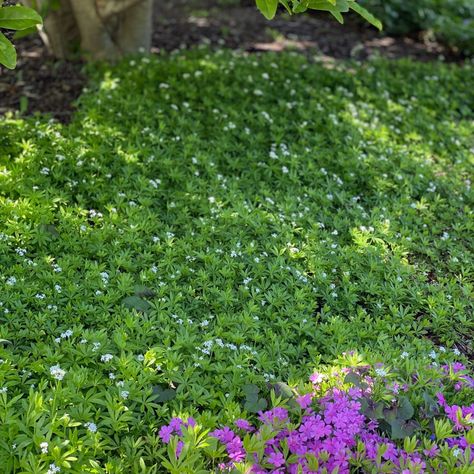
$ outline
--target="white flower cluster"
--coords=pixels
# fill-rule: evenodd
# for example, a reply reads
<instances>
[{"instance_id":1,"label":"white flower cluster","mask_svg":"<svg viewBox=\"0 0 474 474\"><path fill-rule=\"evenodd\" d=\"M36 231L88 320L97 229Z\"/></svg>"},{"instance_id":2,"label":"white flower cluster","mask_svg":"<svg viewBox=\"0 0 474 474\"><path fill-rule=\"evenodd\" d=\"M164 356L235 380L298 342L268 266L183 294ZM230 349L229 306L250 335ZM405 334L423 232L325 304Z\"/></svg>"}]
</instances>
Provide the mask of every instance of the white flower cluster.
<instances>
[{"instance_id":1,"label":"white flower cluster","mask_svg":"<svg viewBox=\"0 0 474 474\"><path fill-rule=\"evenodd\" d=\"M65 370L61 369L59 365L55 365L55 366L50 367L50 374L57 380L63 380L64 376L65 376L66 372Z\"/></svg>"},{"instance_id":2,"label":"white flower cluster","mask_svg":"<svg viewBox=\"0 0 474 474\"><path fill-rule=\"evenodd\" d=\"M102 355L100 360L102 361L100 362L104 362L106 363L113 359L113 355L108 353L103 355Z\"/></svg>"}]
</instances>

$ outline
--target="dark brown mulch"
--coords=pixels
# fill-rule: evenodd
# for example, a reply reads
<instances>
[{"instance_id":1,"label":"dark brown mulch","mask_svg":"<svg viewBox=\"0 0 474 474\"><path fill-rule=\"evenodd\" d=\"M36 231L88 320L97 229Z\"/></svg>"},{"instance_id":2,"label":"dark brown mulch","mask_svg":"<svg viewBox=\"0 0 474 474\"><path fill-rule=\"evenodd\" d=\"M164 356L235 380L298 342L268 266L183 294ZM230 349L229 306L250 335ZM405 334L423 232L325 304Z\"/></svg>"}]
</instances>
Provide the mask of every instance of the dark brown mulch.
<instances>
[{"instance_id":1,"label":"dark brown mulch","mask_svg":"<svg viewBox=\"0 0 474 474\"><path fill-rule=\"evenodd\" d=\"M265 20L250 0L240 3L233 1L229 7L224 0L176 0L172 2L162 0L156 2L152 51L169 50L206 43L212 46L221 46L249 51L279 51L290 48L319 53L333 59L354 58L363 60L376 53L389 58L409 57L425 61L437 59L442 54L447 61L462 61L460 57L452 54L440 44L428 41L420 36L398 38L380 35L377 31L351 18L344 27L324 14L314 15L300 15L292 17L281 15L271 22ZM60 121L68 122L74 110L74 101L80 94L86 82L81 63L76 61L56 61L49 56L38 36L17 41L18 59L17 70L10 71L0 67L0 114L10 110L19 110L29 114L37 112L49 113Z\"/></svg>"}]
</instances>

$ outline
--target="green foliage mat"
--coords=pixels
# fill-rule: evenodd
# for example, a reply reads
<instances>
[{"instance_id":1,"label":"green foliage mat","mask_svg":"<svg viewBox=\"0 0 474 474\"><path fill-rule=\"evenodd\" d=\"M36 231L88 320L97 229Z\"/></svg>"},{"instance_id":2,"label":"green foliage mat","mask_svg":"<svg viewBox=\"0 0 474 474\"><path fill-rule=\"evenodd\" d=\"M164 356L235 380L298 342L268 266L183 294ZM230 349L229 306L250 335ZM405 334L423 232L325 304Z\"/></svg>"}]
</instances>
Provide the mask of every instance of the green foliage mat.
<instances>
[{"instance_id":1,"label":"green foliage mat","mask_svg":"<svg viewBox=\"0 0 474 474\"><path fill-rule=\"evenodd\" d=\"M93 73L91 89L83 94L74 121L66 127L44 118L26 119L5 118L0 123L0 339L0 464L9 472L44 472L53 460L66 472L140 472L140 456L147 467L158 463L156 431L174 411L205 412L209 422L232 420L244 411L244 385L278 380L292 384L305 379L317 362L328 362L352 348L389 363L406 351L415 365L427 365L432 349L472 355L473 312L473 225L471 184L474 146L474 67L375 61L362 64L312 64L297 54L239 56L225 51L211 54L204 51L156 58L141 58ZM46 454L39 447L46 439L51 447Z\"/></svg>"}]
</instances>

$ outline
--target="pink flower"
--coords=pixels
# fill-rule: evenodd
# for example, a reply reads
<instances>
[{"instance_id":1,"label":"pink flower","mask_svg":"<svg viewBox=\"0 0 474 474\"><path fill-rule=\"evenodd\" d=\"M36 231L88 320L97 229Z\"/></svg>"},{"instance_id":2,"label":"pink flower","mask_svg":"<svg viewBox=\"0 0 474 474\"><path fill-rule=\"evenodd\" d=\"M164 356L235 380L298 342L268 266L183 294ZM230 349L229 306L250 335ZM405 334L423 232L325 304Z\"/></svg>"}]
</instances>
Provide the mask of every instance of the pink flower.
<instances>
[{"instance_id":1,"label":"pink flower","mask_svg":"<svg viewBox=\"0 0 474 474\"><path fill-rule=\"evenodd\" d=\"M310 381L314 384L318 384L321 383L324 378L323 374L322 374L315 372L309 377Z\"/></svg>"}]
</instances>

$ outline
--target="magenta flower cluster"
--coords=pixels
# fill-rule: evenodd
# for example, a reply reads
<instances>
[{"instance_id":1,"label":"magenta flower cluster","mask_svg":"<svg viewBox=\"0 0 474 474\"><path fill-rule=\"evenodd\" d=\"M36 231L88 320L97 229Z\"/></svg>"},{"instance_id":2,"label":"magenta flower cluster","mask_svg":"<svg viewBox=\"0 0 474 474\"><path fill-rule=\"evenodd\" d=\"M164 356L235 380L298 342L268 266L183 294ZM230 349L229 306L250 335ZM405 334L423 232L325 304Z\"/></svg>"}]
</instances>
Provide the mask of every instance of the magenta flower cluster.
<instances>
[{"instance_id":1,"label":"magenta flower cluster","mask_svg":"<svg viewBox=\"0 0 474 474\"><path fill-rule=\"evenodd\" d=\"M310 379L313 383L313 392L295 397L300 409L292 414L284 407L276 407L260 413L255 426L246 419L235 420L235 429L225 426L208 434L226 447L227 460L219 466L222 471L232 471L236 463L245 461L252 464L251 472L257 474L269 473L278 474L316 474L320 472L335 472L342 474L350 473L352 468L364 472L388 472L403 474L433 472L429 463L440 454L440 446L435 441L417 442L416 448L408 451L383 435L376 420L367 418L362 412L361 400L370 396L371 389L351 388L347 390L332 388L323 396L318 396L320 377L315 373ZM442 393L437 393L438 402L453 425L455 434L445 441L462 463L470 456L474 463L474 446L467 441L465 434L473 426L474 404L470 406L449 405ZM164 443L168 443L173 435L182 436L182 426L194 426L194 420L190 418L185 422L179 418L174 418L169 425L162 427L159 435ZM243 440L247 435L264 441L263 456L256 451L249 452L245 449ZM443 371L458 374L465 366L444 366ZM473 380L462 374L460 379L463 386L469 386ZM183 445L178 445L179 452Z\"/></svg>"},{"instance_id":2,"label":"magenta flower cluster","mask_svg":"<svg viewBox=\"0 0 474 474\"><path fill-rule=\"evenodd\" d=\"M328 472L350 473L351 459L355 459L358 441L362 441L365 446L367 458L375 462L377 457L379 447L384 444L385 448L383 459L396 462L400 454L394 443L378 434L376 430L378 424L368 420L361 413L359 398L363 395L361 389L351 389L349 393L334 388L330 394L318 400L319 411L316 411L310 406L313 402L311 394L301 396L296 400L304 411L299 425L292 426L287 409L279 407L260 413L259 420L263 426L269 426L275 430L276 435L266 442L263 460L256 459L251 472L259 474L267 473L282 474L312 473L313 471L307 458L308 453L318 459L319 470L326 468ZM233 463L248 458L240 436L227 426L209 433L226 446L230 462L220 467L230 469ZM236 425L240 431L252 432L258 437L260 431L244 420L237 420ZM422 460L417 456L407 455L404 460L412 465L422 465Z\"/></svg>"}]
</instances>

